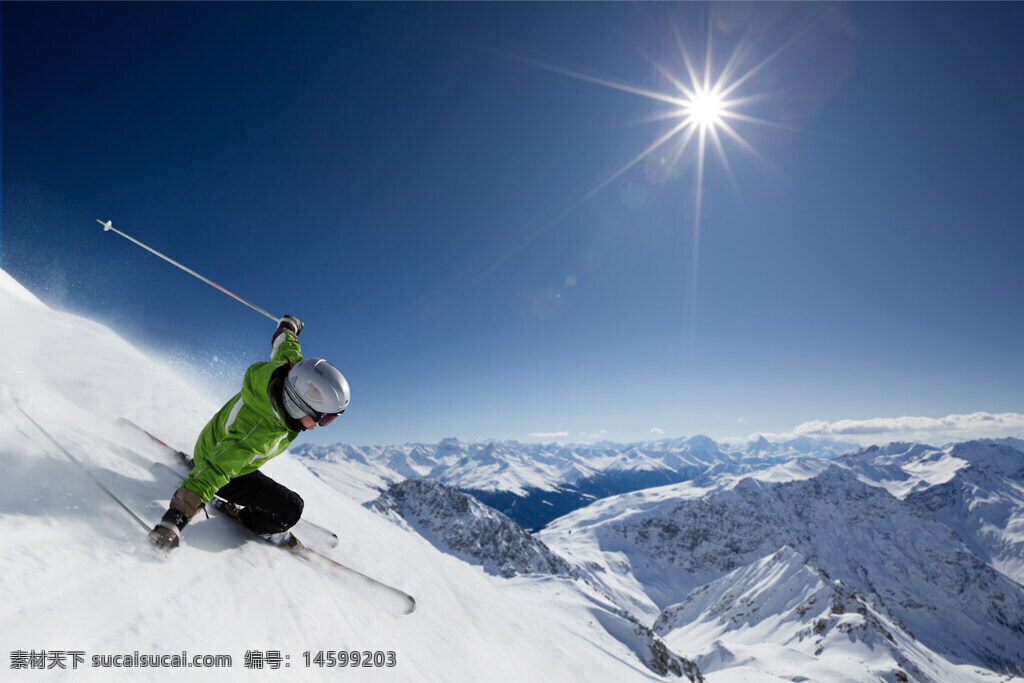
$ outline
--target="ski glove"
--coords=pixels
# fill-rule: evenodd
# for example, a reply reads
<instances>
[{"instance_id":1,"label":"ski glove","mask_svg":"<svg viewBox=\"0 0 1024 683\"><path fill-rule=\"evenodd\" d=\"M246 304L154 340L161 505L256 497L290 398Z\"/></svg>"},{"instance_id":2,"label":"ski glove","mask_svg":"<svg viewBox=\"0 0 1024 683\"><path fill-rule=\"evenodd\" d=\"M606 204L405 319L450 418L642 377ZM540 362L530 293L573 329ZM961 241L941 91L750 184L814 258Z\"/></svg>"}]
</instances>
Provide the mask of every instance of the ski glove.
<instances>
[{"instance_id":1,"label":"ski glove","mask_svg":"<svg viewBox=\"0 0 1024 683\"><path fill-rule=\"evenodd\" d=\"M160 521L148 535L150 541L158 550L168 551L178 547L180 540L180 532L204 505L202 498L197 494L181 486L172 497L169 508Z\"/></svg>"},{"instance_id":2,"label":"ski glove","mask_svg":"<svg viewBox=\"0 0 1024 683\"><path fill-rule=\"evenodd\" d=\"M179 533L168 527L158 524L154 529L149 532L148 537L152 545L157 549L164 552L168 552L173 549L178 547L179 543Z\"/></svg>"},{"instance_id":3,"label":"ski glove","mask_svg":"<svg viewBox=\"0 0 1024 683\"><path fill-rule=\"evenodd\" d=\"M272 337L272 346L276 349L278 345L285 337L285 333L290 333L297 338L301 332L304 326L303 322L293 316L286 315L279 320L279 324Z\"/></svg>"}]
</instances>

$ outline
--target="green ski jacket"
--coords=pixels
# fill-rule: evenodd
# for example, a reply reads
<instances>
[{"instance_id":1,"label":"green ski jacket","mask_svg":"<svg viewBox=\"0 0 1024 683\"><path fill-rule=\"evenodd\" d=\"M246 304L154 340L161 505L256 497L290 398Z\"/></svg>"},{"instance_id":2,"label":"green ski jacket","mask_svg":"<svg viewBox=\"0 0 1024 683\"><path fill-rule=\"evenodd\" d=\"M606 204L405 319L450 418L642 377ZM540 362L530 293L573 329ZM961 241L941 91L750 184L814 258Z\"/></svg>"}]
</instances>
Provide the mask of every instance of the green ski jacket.
<instances>
[{"instance_id":1,"label":"green ski jacket","mask_svg":"<svg viewBox=\"0 0 1024 683\"><path fill-rule=\"evenodd\" d=\"M299 341L288 333L277 347L271 361L256 362L245 371L242 390L231 399L217 412L200 433L194 451L195 466L182 485L200 496L204 502L209 502L218 490L234 478L253 472L274 457L285 451L299 433L288 426L289 419L280 401L280 389L289 368L302 359Z\"/></svg>"}]
</instances>

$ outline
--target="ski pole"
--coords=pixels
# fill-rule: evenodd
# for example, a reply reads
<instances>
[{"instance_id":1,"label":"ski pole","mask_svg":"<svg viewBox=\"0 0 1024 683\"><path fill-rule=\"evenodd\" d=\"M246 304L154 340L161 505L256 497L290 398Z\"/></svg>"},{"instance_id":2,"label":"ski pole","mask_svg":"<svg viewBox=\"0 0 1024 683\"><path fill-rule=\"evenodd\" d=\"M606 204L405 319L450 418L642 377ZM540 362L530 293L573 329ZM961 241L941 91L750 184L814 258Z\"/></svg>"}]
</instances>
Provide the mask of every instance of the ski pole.
<instances>
[{"instance_id":1,"label":"ski pole","mask_svg":"<svg viewBox=\"0 0 1024 683\"><path fill-rule=\"evenodd\" d=\"M76 465L102 490L123 508L145 531L149 531L150 526L142 519L78 460L26 411L19 400L15 398L14 403L25 416L31 422L72 462Z\"/></svg>"},{"instance_id":2,"label":"ski pole","mask_svg":"<svg viewBox=\"0 0 1024 683\"><path fill-rule=\"evenodd\" d=\"M214 282L130 236L119 230L112 227L112 221L102 221L97 218L97 222L101 224L105 231L112 231L134 243L159 257L228 295L270 319L279 323L279 318L271 314Z\"/></svg>"}]
</instances>

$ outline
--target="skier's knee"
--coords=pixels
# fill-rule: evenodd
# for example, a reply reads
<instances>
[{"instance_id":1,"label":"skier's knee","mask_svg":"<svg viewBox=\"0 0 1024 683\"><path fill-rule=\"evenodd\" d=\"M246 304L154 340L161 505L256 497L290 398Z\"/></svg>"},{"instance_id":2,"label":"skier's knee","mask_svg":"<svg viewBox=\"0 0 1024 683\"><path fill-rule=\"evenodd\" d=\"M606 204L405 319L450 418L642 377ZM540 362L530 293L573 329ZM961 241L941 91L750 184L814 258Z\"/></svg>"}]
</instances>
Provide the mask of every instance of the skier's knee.
<instances>
[{"instance_id":1,"label":"skier's knee","mask_svg":"<svg viewBox=\"0 0 1024 683\"><path fill-rule=\"evenodd\" d=\"M304 507L304 500L295 492L289 490L283 508L283 520L287 525L287 529L293 526L300 520Z\"/></svg>"}]
</instances>

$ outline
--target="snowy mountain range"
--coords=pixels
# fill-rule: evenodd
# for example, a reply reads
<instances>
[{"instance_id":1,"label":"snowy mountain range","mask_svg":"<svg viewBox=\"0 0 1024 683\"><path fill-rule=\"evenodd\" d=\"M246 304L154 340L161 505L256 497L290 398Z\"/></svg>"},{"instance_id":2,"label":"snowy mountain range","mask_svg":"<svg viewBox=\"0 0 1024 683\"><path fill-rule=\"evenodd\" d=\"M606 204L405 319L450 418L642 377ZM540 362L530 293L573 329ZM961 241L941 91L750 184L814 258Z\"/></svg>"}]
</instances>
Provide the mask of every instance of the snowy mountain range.
<instances>
[{"instance_id":1,"label":"snowy mountain range","mask_svg":"<svg viewBox=\"0 0 1024 683\"><path fill-rule=\"evenodd\" d=\"M341 540L332 556L414 593L421 607L408 618L383 615L369 597L260 542L218 517L193 521L171 561L156 561L146 550L139 528L89 477L116 491L147 520L158 520L172 491L146 468L133 463L162 455L113 427L122 414L185 450L221 401L95 322L49 309L0 270L0 318L20 322L0 363L0 453L5 475L0 483L0 639L9 651L232 653L231 678L243 678L245 654L259 648L290 655L290 681L324 677L303 663L302 652L384 648L398 654L397 668L347 674L404 681L640 681L644 680L771 681L996 681L1024 674L1024 441L1005 439L945 445L895 444L869 449L822 441L717 443L703 436L638 444L542 445L507 442L366 447L301 445L263 467L266 473L303 494L306 518L336 530ZM94 669L85 664L74 680L180 678L181 671ZM15 398L73 454L90 476L70 462L15 408Z\"/></svg>"},{"instance_id":2,"label":"snowy mountain range","mask_svg":"<svg viewBox=\"0 0 1024 683\"><path fill-rule=\"evenodd\" d=\"M738 667L800 674L816 680L912 679L917 680L971 680L971 667L1018 675L1024 672L1024 591L1019 574L1006 575L982 557L1001 558L1004 571L1015 547L1019 552L1022 482L1017 467L1024 455L1007 443L981 442L942 448L900 445L866 451L831 461L804 461L773 467L749 476L710 475L691 482L609 498L555 521L538 535L549 547L574 561L588 579L617 602L654 620L655 629L671 647L684 645L705 674ZM863 662L859 669L828 665L830 646ZM1007 497L999 499L968 482L984 481ZM776 669L778 661L788 661L788 669Z\"/></svg>"},{"instance_id":3,"label":"snowy mountain range","mask_svg":"<svg viewBox=\"0 0 1024 683\"><path fill-rule=\"evenodd\" d=\"M525 528L535 532L554 519L606 496L687 481L710 470L735 473L750 472L795 458L833 458L856 449L857 445L830 440L802 438L774 444L763 437L742 443L720 444L704 435L688 438L629 444L534 444L511 441L463 443L451 437L435 445L415 444L379 447L358 447L345 444L325 445L305 444L292 449L313 471L320 471L320 465L342 466L366 486L364 495L405 479L428 479L453 486L510 517Z\"/></svg>"}]
</instances>

